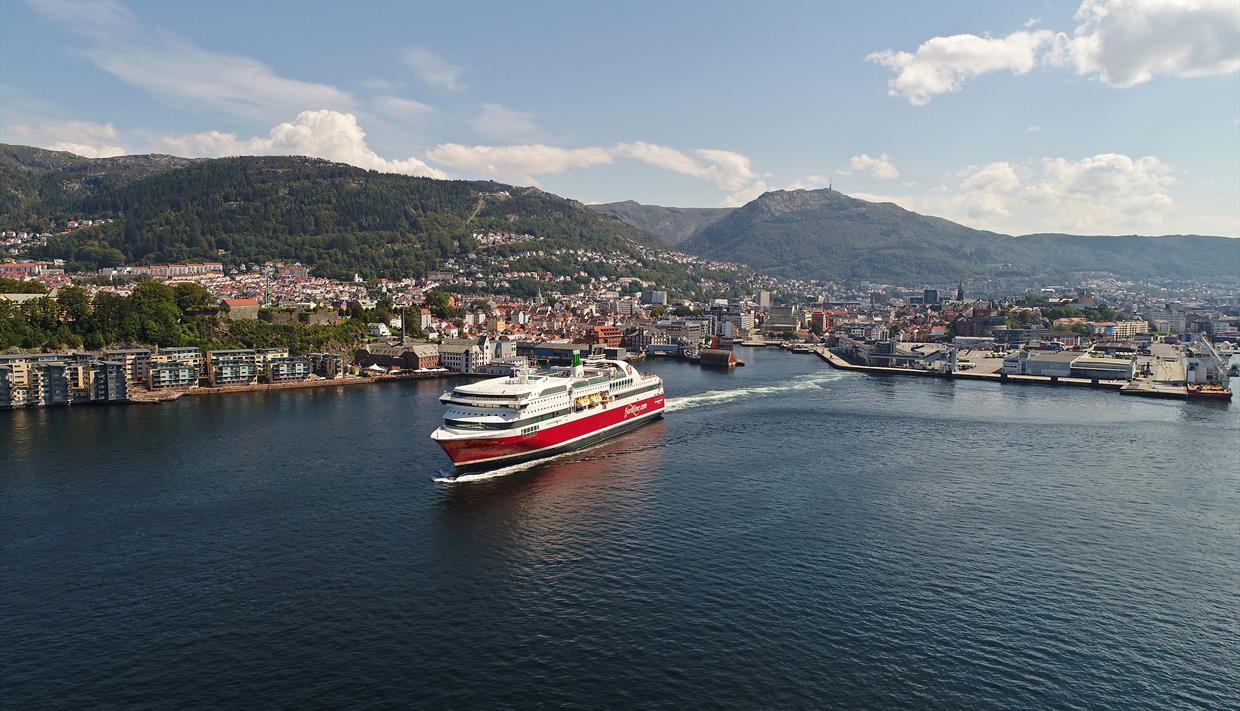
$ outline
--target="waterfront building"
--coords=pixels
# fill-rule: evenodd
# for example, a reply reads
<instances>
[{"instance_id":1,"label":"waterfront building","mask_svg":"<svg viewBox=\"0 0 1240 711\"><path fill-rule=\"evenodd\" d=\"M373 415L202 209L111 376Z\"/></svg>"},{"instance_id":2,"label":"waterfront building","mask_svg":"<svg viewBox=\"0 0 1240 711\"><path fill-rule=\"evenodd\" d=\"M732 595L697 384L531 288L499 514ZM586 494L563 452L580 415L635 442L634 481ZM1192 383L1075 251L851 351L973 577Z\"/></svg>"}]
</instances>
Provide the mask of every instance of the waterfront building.
<instances>
[{"instance_id":1,"label":"waterfront building","mask_svg":"<svg viewBox=\"0 0 1240 711\"><path fill-rule=\"evenodd\" d=\"M706 321L697 319L677 319L673 320L661 320L656 323L656 327L667 335L668 343L679 343L692 346L702 343L709 334Z\"/></svg>"},{"instance_id":2,"label":"waterfront building","mask_svg":"<svg viewBox=\"0 0 1240 711\"><path fill-rule=\"evenodd\" d=\"M155 390L169 388L190 388L197 384L199 373L193 366L174 361L153 362L149 369L146 385L148 389Z\"/></svg>"},{"instance_id":3,"label":"waterfront building","mask_svg":"<svg viewBox=\"0 0 1240 711\"><path fill-rule=\"evenodd\" d=\"M158 349L156 353L151 356L152 365L159 363L172 363L193 368L197 376L201 376L204 371L204 359L202 351L195 347L167 347Z\"/></svg>"},{"instance_id":4,"label":"waterfront building","mask_svg":"<svg viewBox=\"0 0 1240 711\"><path fill-rule=\"evenodd\" d=\"M571 364L575 356L582 358L586 357L591 352L592 348L590 344L562 342L547 342L539 343L523 342L517 344L516 351L517 356L530 360L556 365L564 365Z\"/></svg>"},{"instance_id":5,"label":"waterfront building","mask_svg":"<svg viewBox=\"0 0 1240 711\"><path fill-rule=\"evenodd\" d=\"M259 371L256 352L249 349L207 351L206 362L208 381L212 386L242 384L248 384L256 381Z\"/></svg>"},{"instance_id":6,"label":"waterfront building","mask_svg":"<svg viewBox=\"0 0 1240 711\"><path fill-rule=\"evenodd\" d=\"M314 374L324 378L331 379L342 377L344 374L344 362L342 356L330 353L310 353L308 356L311 365L311 369Z\"/></svg>"},{"instance_id":7,"label":"waterfront building","mask_svg":"<svg viewBox=\"0 0 1240 711\"><path fill-rule=\"evenodd\" d=\"M753 331L755 324L755 317L752 311L747 308L737 304L725 304L712 306L709 312L713 322L710 335L717 335L726 338L741 338Z\"/></svg>"},{"instance_id":8,"label":"waterfront building","mask_svg":"<svg viewBox=\"0 0 1240 711\"><path fill-rule=\"evenodd\" d=\"M91 398L92 402L120 402L128 399L128 392L126 372L124 364L119 361L109 361L100 360L91 362L91 367L93 372L91 384L92 391Z\"/></svg>"},{"instance_id":9,"label":"waterfront building","mask_svg":"<svg viewBox=\"0 0 1240 711\"><path fill-rule=\"evenodd\" d=\"M274 383L303 380L310 376L312 370L309 358L284 356L267 359L265 367L265 374L268 382Z\"/></svg>"},{"instance_id":10,"label":"waterfront building","mask_svg":"<svg viewBox=\"0 0 1240 711\"><path fill-rule=\"evenodd\" d=\"M622 344L627 350L640 353L644 353L650 345L667 345L669 341L666 332L650 327L635 326L626 331L622 340Z\"/></svg>"},{"instance_id":11,"label":"waterfront building","mask_svg":"<svg viewBox=\"0 0 1240 711\"><path fill-rule=\"evenodd\" d=\"M1113 358L1082 355L1073 361L1071 368L1071 377L1105 380L1132 380L1135 374L1135 361L1127 358Z\"/></svg>"},{"instance_id":12,"label":"waterfront building","mask_svg":"<svg viewBox=\"0 0 1240 711\"><path fill-rule=\"evenodd\" d=\"M622 344L623 333L620 329L612 325L594 325L587 334L585 340L592 345L601 345L609 347L618 347Z\"/></svg>"},{"instance_id":13,"label":"waterfront building","mask_svg":"<svg viewBox=\"0 0 1240 711\"><path fill-rule=\"evenodd\" d=\"M103 360L120 362L124 368L127 387L131 388L135 386L145 384L147 377L147 372L151 362L151 351L147 349L112 349L102 351Z\"/></svg>"},{"instance_id":14,"label":"waterfront building","mask_svg":"<svg viewBox=\"0 0 1240 711\"><path fill-rule=\"evenodd\" d=\"M794 305L771 306L767 319L762 326L763 333L772 333L784 331L799 331L801 327L801 312L799 307Z\"/></svg>"},{"instance_id":15,"label":"waterfront building","mask_svg":"<svg viewBox=\"0 0 1240 711\"><path fill-rule=\"evenodd\" d=\"M1051 377L1070 377L1073 362L1080 357L1079 353L1060 351L1044 351L1022 350L1005 357L1000 370L1001 374L1016 375L1025 375Z\"/></svg>"},{"instance_id":16,"label":"waterfront building","mask_svg":"<svg viewBox=\"0 0 1240 711\"><path fill-rule=\"evenodd\" d=\"M450 339L441 343L439 347L439 361L441 366L455 372L466 373L475 373L480 367L488 364L491 359L490 340L485 338L475 339Z\"/></svg>"},{"instance_id":17,"label":"waterfront building","mask_svg":"<svg viewBox=\"0 0 1240 711\"><path fill-rule=\"evenodd\" d=\"M1086 379L1109 380L1132 380L1135 370L1135 362L1131 359L1102 357L1068 351L1044 351L1022 350L1005 356L1000 373L1010 375L1024 375L1050 377L1072 377Z\"/></svg>"},{"instance_id":18,"label":"waterfront building","mask_svg":"<svg viewBox=\"0 0 1240 711\"><path fill-rule=\"evenodd\" d=\"M255 362L259 373L266 374L269 365L273 360L278 359L288 358L290 354L288 349L283 347L255 348Z\"/></svg>"},{"instance_id":19,"label":"waterfront building","mask_svg":"<svg viewBox=\"0 0 1240 711\"><path fill-rule=\"evenodd\" d=\"M91 388L93 373L87 354L69 354L66 360L65 376L68 387L68 399L71 404L89 402L91 398Z\"/></svg>"},{"instance_id":20,"label":"waterfront building","mask_svg":"<svg viewBox=\"0 0 1240 711\"><path fill-rule=\"evenodd\" d=\"M355 363L364 368L377 366L390 370L413 370L440 367L440 346L432 343L418 343L409 346L395 345L369 344L355 352Z\"/></svg>"}]
</instances>

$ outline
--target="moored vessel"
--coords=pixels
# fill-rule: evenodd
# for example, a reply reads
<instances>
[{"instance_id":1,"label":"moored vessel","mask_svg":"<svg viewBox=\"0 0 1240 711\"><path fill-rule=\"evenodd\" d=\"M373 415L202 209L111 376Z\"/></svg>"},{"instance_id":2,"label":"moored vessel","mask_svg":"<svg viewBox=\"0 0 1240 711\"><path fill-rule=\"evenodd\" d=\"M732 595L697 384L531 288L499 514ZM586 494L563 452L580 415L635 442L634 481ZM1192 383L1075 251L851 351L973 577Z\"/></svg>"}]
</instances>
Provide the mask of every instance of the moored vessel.
<instances>
[{"instance_id":1,"label":"moored vessel","mask_svg":"<svg viewBox=\"0 0 1240 711\"><path fill-rule=\"evenodd\" d=\"M572 365L536 373L521 365L512 376L495 378L459 386L439 398L445 405L443 424L430 434L452 461L458 472L492 469L570 451L613 437L660 417L664 410L663 382L657 375L641 373L624 361L592 358Z\"/></svg>"}]
</instances>

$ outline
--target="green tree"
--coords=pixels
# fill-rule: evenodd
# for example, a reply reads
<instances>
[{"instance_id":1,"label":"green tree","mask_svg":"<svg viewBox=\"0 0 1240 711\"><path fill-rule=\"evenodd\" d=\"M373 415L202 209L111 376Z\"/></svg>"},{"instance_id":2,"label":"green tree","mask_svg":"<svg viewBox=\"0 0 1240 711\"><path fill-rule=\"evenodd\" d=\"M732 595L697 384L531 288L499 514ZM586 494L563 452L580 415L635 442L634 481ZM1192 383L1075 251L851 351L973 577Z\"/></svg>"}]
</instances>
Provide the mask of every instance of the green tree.
<instances>
[{"instance_id":1,"label":"green tree","mask_svg":"<svg viewBox=\"0 0 1240 711\"><path fill-rule=\"evenodd\" d=\"M177 307L184 313L201 313L218 311L219 307L219 300L199 284L188 282L182 282L173 287L174 297Z\"/></svg>"},{"instance_id":2,"label":"green tree","mask_svg":"<svg viewBox=\"0 0 1240 711\"><path fill-rule=\"evenodd\" d=\"M47 289L43 284L33 281L17 280L0 277L0 293L31 294L39 294L46 293Z\"/></svg>"}]
</instances>

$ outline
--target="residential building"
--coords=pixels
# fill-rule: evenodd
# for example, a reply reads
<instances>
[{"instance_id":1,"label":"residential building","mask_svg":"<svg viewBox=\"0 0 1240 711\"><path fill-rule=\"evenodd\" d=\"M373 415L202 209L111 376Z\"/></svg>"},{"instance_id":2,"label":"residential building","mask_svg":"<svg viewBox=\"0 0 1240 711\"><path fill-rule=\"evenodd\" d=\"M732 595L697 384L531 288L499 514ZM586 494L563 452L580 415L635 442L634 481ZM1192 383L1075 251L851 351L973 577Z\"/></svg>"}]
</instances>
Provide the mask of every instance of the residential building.
<instances>
[{"instance_id":1,"label":"residential building","mask_svg":"<svg viewBox=\"0 0 1240 711\"><path fill-rule=\"evenodd\" d=\"M103 360L122 363L125 373L127 387L131 389L136 386L145 385L147 378L147 372L151 362L151 351L147 349L114 349L102 351Z\"/></svg>"},{"instance_id":2,"label":"residential building","mask_svg":"<svg viewBox=\"0 0 1240 711\"><path fill-rule=\"evenodd\" d=\"M204 359L202 351L195 347L168 347L159 349L151 357L152 365L159 363L173 363L193 368L199 377L204 373Z\"/></svg>"},{"instance_id":3,"label":"residential building","mask_svg":"<svg viewBox=\"0 0 1240 711\"><path fill-rule=\"evenodd\" d=\"M299 357L282 356L268 359L265 364L264 374L269 383L276 383L303 380L310 376L312 372L311 362L309 358Z\"/></svg>"},{"instance_id":4,"label":"residential building","mask_svg":"<svg viewBox=\"0 0 1240 711\"><path fill-rule=\"evenodd\" d=\"M330 380L344 376L344 362L342 356L330 353L311 353L307 355L310 360L312 372L316 375Z\"/></svg>"},{"instance_id":5,"label":"residential building","mask_svg":"<svg viewBox=\"0 0 1240 711\"><path fill-rule=\"evenodd\" d=\"M91 363L93 374L91 384L92 391L91 398L92 402L120 402L128 399L128 392L126 370L123 362L99 360Z\"/></svg>"},{"instance_id":6,"label":"residential building","mask_svg":"<svg viewBox=\"0 0 1240 711\"><path fill-rule=\"evenodd\" d=\"M170 388L190 388L197 384L199 373L193 366L174 361L154 362L149 368L146 385L148 389L154 390Z\"/></svg>"},{"instance_id":7,"label":"residential building","mask_svg":"<svg viewBox=\"0 0 1240 711\"><path fill-rule=\"evenodd\" d=\"M212 386L246 384L256 382L259 372L256 351L248 349L238 349L234 350L221 350L209 351L206 356L206 363L208 380Z\"/></svg>"}]
</instances>

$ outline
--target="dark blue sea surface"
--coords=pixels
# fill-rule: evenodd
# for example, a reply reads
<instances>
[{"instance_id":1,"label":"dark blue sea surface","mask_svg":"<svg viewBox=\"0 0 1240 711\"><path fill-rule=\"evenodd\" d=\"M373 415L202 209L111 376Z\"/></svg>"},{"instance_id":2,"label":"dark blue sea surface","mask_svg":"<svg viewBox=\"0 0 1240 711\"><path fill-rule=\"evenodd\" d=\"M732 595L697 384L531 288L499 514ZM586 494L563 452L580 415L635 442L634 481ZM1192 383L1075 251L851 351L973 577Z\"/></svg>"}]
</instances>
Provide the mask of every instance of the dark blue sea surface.
<instances>
[{"instance_id":1,"label":"dark blue sea surface","mask_svg":"<svg viewBox=\"0 0 1240 711\"><path fill-rule=\"evenodd\" d=\"M1239 708L1240 688L1240 405L1143 400L1094 390L870 376L832 371L812 356L751 349L731 374L673 362L644 364L665 378L670 402L666 419L595 448L497 477L444 484L448 461L427 437L439 418L441 381L189 398L167 405L0 411L0 704L8 708L506 707L800 708Z\"/></svg>"}]
</instances>

